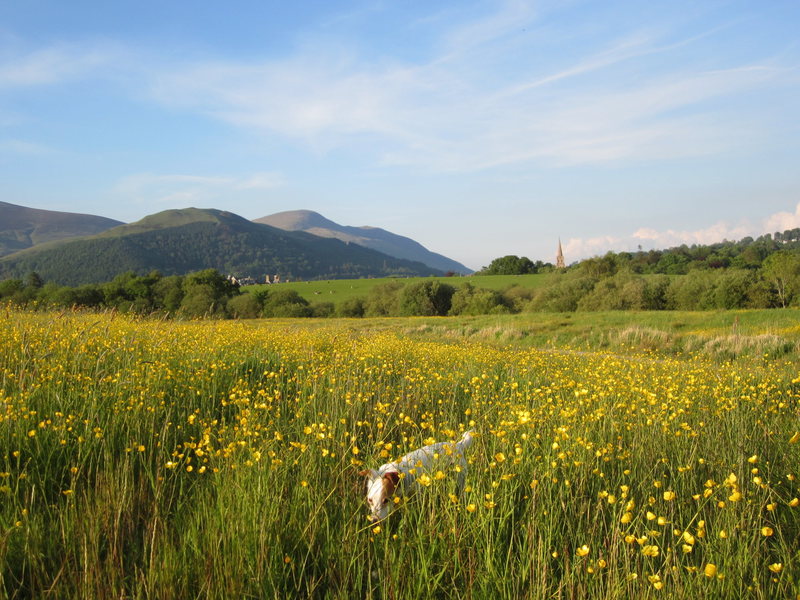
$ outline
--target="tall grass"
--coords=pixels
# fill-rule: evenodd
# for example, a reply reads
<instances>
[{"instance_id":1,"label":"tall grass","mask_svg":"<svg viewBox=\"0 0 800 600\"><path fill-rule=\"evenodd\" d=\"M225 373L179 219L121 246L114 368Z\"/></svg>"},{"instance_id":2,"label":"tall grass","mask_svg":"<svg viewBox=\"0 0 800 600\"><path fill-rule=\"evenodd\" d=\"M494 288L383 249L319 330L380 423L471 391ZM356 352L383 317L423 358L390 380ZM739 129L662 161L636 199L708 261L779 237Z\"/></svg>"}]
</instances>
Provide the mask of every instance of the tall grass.
<instances>
[{"instance_id":1,"label":"tall grass","mask_svg":"<svg viewBox=\"0 0 800 600\"><path fill-rule=\"evenodd\" d=\"M353 328L347 320L312 324L265 322L160 322L109 315L7 312L0 322L0 593L6 597L247 598L453 598L794 597L800 594L800 521L798 372L780 361L714 362L700 355L653 357L650 353L564 352L495 346L469 341L443 343ZM455 497L454 477L432 478L429 486L403 500L391 517L376 527L367 521L361 467L378 465L431 441L456 438L467 428L477 429L465 494Z\"/></svg>"}]
</instances>

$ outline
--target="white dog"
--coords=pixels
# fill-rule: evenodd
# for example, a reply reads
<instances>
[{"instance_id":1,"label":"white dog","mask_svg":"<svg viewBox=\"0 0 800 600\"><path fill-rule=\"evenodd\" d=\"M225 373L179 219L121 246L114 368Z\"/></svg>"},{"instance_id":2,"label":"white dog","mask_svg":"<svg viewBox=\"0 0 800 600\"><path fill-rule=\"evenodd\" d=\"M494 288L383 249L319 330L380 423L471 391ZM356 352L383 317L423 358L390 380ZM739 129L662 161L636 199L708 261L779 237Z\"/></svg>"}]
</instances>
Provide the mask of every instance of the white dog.
<instances>
[{"instance_id":1,"label":"white dog","mask_svg":"<svg viewBox=\"0 0 800 600\"><path fill-rule=\"evenodd\" d=\"M429 445L406 454L399 461L383 464L377 471L373 469L362 471L358 474L367 477L367 500L370 512L369 519L374 523L383 520L395 506L392 497L398 489L410 494L415 488L417 478L424 474L428 474L453 464L457 464L458 476L458 495L463 491L467 467L467 462L463 453L473 442L472 430L464 433L458 442L441 442Z\"/></svg>"}]
</instances>

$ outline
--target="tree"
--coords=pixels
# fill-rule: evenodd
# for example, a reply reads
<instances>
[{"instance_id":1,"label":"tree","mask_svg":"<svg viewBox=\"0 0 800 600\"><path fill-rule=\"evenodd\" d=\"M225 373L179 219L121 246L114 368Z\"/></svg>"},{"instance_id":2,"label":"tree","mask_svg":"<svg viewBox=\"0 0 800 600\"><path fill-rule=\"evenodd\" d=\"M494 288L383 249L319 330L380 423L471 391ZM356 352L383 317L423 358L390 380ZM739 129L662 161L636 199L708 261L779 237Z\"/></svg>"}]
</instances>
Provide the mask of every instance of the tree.
<instances>
[{"instance_id":1,"label":"tree","mask_svg":"<svg viewBox=\"0 0 800 600\"><path fill-rule=\"evenodd\" d=\"M102 287L105 304L126 311L130 310L141 313L152 311L154 307L153 298L153 287L160 280L161 276L156 270L145 276L138 276L134 271L127 271L116 276L113 280Z\"/></svg>"},{"instance_id":2,"label":"tree","mask_svg":"<svg viewBox=\"0 0 800 600\"><path fill-rule=\"evenodd\" d=\"M335 312L335 306L333 302L329 302L317 302L310 304L309 308L311 312L311 316L315 318L328 318L334 316Z\"/></svg>"},{"instance_id":3,"label":"tree","mask_svg":"<svg viewBox=\"0 0 800 600\"><path fill-rule=\"evenodd\" d=\"M376 286L371 289L366 300L365 311L365 316L395 316L399 313L398 302L400 290L403 288L404 284L398 280L394 280Z\"/></svg>"},{"instance_id":4,"label":"tree","mask_svg":"<svg viewBox=\"0 0 800 600\"><path fill-rule=\"evenodd\" d=\"M494 259L487 268L486 266L477 273L480 275L510 275L529 274L537 272L537 266L527 257L521 257L514 255L507 255L502 257Z\"/></svg>"},{"instance_id":5,"label":"tree","mask_svg":"<svg viewBox=\"0 0 800 600\"><path fill-rule=\"evenodd\" d=\"M230 298L227 303L227 311L233 318L256 318L260 316L263 308L261 302L254 294L246 292Z\"/></svg>"},{"instance_id":6,"label":"tree","mask_svg":"<svg viewBox=\"0 0 800 600\"><path fill-rule=\"evenodd\" d=\"M12 298L16 294L22 291L24 287L23 281L19 279L8 279L6 280L0 281L0 298Z\"/></svg>"},{"instance_id":7,"label":"tree","mask_svg":"<svg viewBox=\"0 0 800 600\"><path fill-rule=\"evenodd\" d=\"M610 252L602 257L596 257L584 260L580 264L580 268L586 276L594 278L600 278L613 275L617 270L617 263L613 253Z\"/></svg>"},{"instance_id":8,"label":"tree","mask_svg":"<svg viewBox=\"0 0 800 600\"><path fill-rule=\"evenodd\" d=\"M713 298L715 275L707 270L692 270L686 275L675 278L666 291L667 308L677 310L706 310L714 307L714 298Z\"/></svg>"},{"instance_id":9,"label":"tree","mask_svg":"<svg viewBox=\"0 0 800 600\"><path fill-rule=\"evenodd\" d=\"M567 275L554 285L538 289L529 306L534 310L561 312L571 312L577 310L579 301L585 296L591 292L598 280L593 277L584 276L577 270L575 276Z\"/></svg>"},{"instance_id":10,"label":"tree","mask_svg":"<svg viewBox=\"0 0 800 600\"><path fill-rule=\"evenodd\" d=\"M364 299L359 297L355 297L343 301L337 308L337 316L352 318L357 318L364 317L365 313L365 305L366 303Z\"/></svg>"},{"instance_id":11,"label":"tree","mask_svg":"<svg viewBox=\"0 0 800 600\"><path fill-rule=\"evenodd\" d=\"M162 278L153 285L153 301L155 308L172 313L177 312L184 297L183 282L184 278L182 276L175 275Z\"/></svg>"},{"instance_id":12,"label":"tree","mask_svg":"<svg viewBox=\"0 0 800 600\"><path fill-rule=\"evenodd\" d=\"M786 308L797 295L800 288L800 255L785 250L781 250L770 255L763 261L762 273L766 280L773 286L781 306Z\"/></svg>"},{"instance_id":13,"label":"tree","mask_svg":"<svg viewBox=\"0 0 800 600\"><path fill-rule=\"evenodd\" d=\"M24 279L24 286L30 288L36 289L40 289L44 284L42 277L36 272L32 271L27 274Z\"/></svg>"},{"instance_id":14,"label":"tree","mask_svg":"<svg viewBox=\"0 0 800 600\"><path fill-rule=\"evenodd\" d=\"M750 289L754 283L754 276L750 271L729 269L717 279L713 292L714 302L717 308L730 309L747 307L748 302L748 294Z\"/></svg>"},{"instance_id":15,"label":"tree","mask_svg":"<svg viewBox=\"0 0 800 600\"><path fill-rule=\"evenodd\" d=\"M183 286L185 294L180 306L180 312L187 316L224 316L226 305L230 297L234 296L238 291L238 287L230 282L215 269L207 269L190 274L185 277Z\"/></svg>"},{"instance_id":16,"label":"tree","mask_svg":"<svg viewBox=\"0 0 800 600\"><path fill-rule=\"evenodd\" d=\"M450 309L452 297L455 291L454 287L435 280L428 280L405 286L401 292L399 302L400 314L407 316L445 316Z\"/></svg>"},{"instance_id":17,"label":"tree","mask_svg":"<svg viewBox=\"0 0 800 600\"><path fill-rule=\"evenodd\" d=\"M312 311L307 300L301 297L297 291L290 289L282 289L274 291L270 291L264 303L263 313L265 317L308 317L312 315Z\"/></svg>"},{"instance_id":18,"label":"tree","mask_svg":"<svg viewBox=\"0 0 800 600\"><path fill-rule=\"evenodd\" d=\"M577 305L577 309L583 311L618 310L641 310L646 308L646 293L647 285L644 277L633 274L629 271L621 271L615 275L600 280L589 293L582 297Z\"/></svg>"},{"instance_id":19,"label":"tree","mask_svg":"<svg viewBox=\"0 0 800 600\"><path fill-rule=\"evenodd\" d=\"M451 307L449 311L449 315L477 315L497 313L507 313L511 311L503 295L494 290L478 288L469 283L465 283L456 290L451 299Z\"/></svg>"}]
</instances>

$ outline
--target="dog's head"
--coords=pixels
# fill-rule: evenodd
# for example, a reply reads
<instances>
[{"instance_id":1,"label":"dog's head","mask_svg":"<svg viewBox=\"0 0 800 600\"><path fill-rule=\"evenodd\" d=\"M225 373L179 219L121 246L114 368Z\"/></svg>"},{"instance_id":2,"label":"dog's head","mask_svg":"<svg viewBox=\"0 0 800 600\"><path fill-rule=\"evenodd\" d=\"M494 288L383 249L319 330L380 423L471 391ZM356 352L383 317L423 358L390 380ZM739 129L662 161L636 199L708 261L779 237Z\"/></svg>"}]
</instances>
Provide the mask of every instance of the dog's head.
<instances>
[{"instance_id":1,"label":"dog's head","mask_svg":"<svg viewBox=\"0 0 800 600\"><path fill-rule=\"evenodd\" d=\"M392 497L398 485L400 478L398 471L390 471L381 475L377 471L370 469L359 473L366 477L367 497L368 506L370 513L369 518L371 522L375 523L384 519L391 511L394 507L394 503Z\"/></svg>"}]
</instances>

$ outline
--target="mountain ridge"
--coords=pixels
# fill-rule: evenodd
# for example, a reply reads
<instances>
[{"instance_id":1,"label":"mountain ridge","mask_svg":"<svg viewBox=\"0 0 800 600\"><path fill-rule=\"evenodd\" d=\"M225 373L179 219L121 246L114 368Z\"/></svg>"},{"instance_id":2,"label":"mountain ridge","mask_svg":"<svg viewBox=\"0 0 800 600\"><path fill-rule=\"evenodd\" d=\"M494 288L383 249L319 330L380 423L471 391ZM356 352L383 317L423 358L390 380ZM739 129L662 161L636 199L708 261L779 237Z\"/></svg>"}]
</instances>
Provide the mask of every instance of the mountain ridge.
<instances>
[{"instance_id":1,"label":"mountain ridge","mask_svg":"<svg viewBox=\"0 0 800 600\"><path fill-rule=\"evenodd\" d=\"M84 237L108 232L107 237L118 237L123 234L132 234L138 231L151 231L160 228L159 221L167 211L148 215L136 222L127 224L107 217L77 213L50 211L0 202L0 258L35 248L39 250L47 249L59 241ZM368 248L396 258L422 263L437 271L467 274L474 272L464 265L447 257L429 250L414 240L374 226L343 226L314 211L307 210L283 211L251 222L273 227L284 231L301 232L321 238L334 239ZM182 219L184 224L213 219L210 212L202 215L195 211L217 211L221 214L234 215L243 220L247 220L232 212L215 209L199 209L191 208L171 209L170 222L164 226L175 227Z\"/></svg>"},{"instance_id":2,"label":"mountain ridge","mask_svg":"<svg viewBox=\"0 0 800 600\"><path fill-rule=\"evenodd\" d=\"M31 208L0 201L0 257L44 243L99 233L122 224L122 222L102 216Z\"/></svg>"},{"instance_id":3,"label":"mountain ridge","mask_svg":"<svg viewBox=\"0 0 800 600\"><path fill-rule=\"evenodd\" d=\"M268 274L280 274L283 279L329 279L371 277L441 275L439 271L421 263L395 258L358 245L320 237L301 231L287 231L251 221L233 213L212 209L185 208L162 211L131 224L123 224L95 235L47 243L0 258L0 276L21 277L34 270L45 280L65 285L104 282L125 271L141 273L157 270L166 275L186 273L213 267L223 273L260 280Z\"/></svg>"},{"instance_id":4,"label":"mountain ridge","mask_svg":"<svg viewBox=\"0 0 800 600\"><path fill-rule=\"evenodd\" d=\"M314 211L304 209L280 212L253 220L254 221L289 231L304 231L320 237L334 238L364 246L391 256L421 262L445 272L468 274L474 272L461 263L429 250L413 239L393 233L379 227L363 226L358 227L341 225Z\"/></svg>"}]
</instances>

